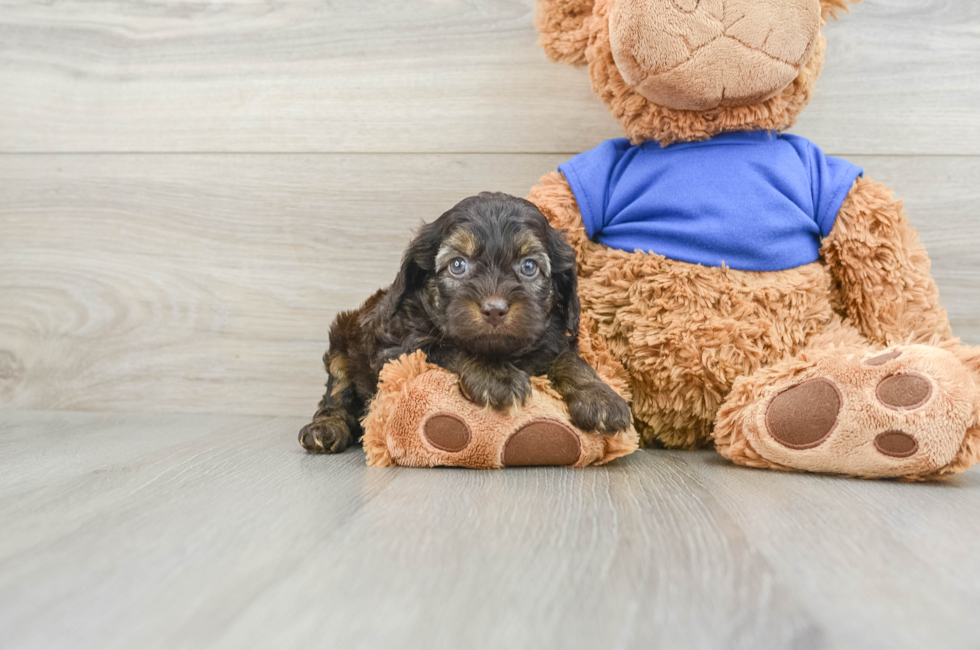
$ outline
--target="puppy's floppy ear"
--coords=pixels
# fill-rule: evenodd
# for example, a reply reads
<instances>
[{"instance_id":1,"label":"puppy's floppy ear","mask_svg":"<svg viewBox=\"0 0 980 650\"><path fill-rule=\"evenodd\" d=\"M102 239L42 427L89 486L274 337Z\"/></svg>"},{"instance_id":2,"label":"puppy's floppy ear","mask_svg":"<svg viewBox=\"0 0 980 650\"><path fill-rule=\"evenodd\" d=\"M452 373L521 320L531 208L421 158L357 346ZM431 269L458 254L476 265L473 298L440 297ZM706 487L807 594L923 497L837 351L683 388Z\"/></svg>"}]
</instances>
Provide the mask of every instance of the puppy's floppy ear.
<instances>
[{"instance_id":1,"label":"puppy's floppy ear","mask_svg":"<svg viewBox=\"0 0 980 650\"><path fill-rule=\"evenodd\" d=\"M577 273L576 260L574 251L558 230L550 229L550 236L548 247L548 253L551 264L553 291L555 298L555 305L562 317L567 332L573 341L577 342L579 334L579 325L581 310L580 302L577 292Z\"/></svg>"},{"instance_id":2,"label":"puppy's floppy ear","mask_svg":"<svg viewBox=\"0 0 980 650\"><path fill-rule=\"evenodd\" d=\"M422 226L404 253L400 269L389 291L389 299L390 313L396 312L406 298L424 287L427 277L434 271L435 259L444 237L446 229L446 218L440 218L433 222Z\"/></svg>"}]
</instances>

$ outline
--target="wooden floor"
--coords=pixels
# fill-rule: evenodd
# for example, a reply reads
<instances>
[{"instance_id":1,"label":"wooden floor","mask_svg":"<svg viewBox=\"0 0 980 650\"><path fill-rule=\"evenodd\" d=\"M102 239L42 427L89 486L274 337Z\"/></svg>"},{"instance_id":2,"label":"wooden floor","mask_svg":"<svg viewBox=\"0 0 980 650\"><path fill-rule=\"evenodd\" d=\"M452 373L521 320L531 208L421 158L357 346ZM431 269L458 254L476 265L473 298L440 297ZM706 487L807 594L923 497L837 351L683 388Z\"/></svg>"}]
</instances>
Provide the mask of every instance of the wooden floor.
<instances>
[{"instance_id":1,"label":"wooden floor","mask_svg":"<svg viewBox=\"0 0 980 650\"><path fill-rule=\"evenodd\" d=\"M936 486L756 472L730 466L713 453L644 451L604 468L471 471L367 469L359 449L337 457L307 457L294 436L315 408L324 378L320 360L330 320L391 280L412 229L481 189L524 195L542 174L621 131L590 91L586 71L551 64L534 44L533 0L195 0L0 0L0 650L64 648L589 648L795 648L980 648L980 469ZM864 167L867 176L895 186L931 255L936 279L957 336L980 345L980 3L973 0L867 0L827 28L828 56L815 98L793 131Z\"/></svg>"},{"instance_id":2,"label":"wooden floor","mask_svg":"<svg viewBox=\"0 0 980 650\"><path fill-rule=\"evenodd\" d=\"M335 457L305 455L294 441L300 418L242 416L86 414L8 411L0 423L0 648L472 648L978 648L980 607L980 472L972 471L941 485L913 485L777 473L732 467L712 452L642 451L605 468L482 471L366 468L359 448Z\"/></svg>"}]
</instances>

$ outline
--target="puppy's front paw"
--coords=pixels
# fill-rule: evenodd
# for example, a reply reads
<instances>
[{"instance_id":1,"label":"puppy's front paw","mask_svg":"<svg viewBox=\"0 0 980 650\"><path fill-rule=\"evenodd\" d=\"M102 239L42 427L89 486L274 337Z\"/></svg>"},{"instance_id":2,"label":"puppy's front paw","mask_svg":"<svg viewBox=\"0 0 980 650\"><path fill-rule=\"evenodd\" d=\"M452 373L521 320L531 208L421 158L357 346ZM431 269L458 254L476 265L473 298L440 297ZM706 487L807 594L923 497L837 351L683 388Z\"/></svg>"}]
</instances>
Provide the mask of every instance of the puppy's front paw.
<instances>
[{"instance_id":1,"label":"puppy's front paw","mask_svg":"<svg viewBox=\"0 0 980 650\"><path fill-rule=\"evenodd\" d=\"M585 388L574 392L566 397L566 401L572 424L585 431L596 431L608 434L628 429L632 421L631 411L626 401L617 394L607 384L600 382L596 382Z\"/></svg>"},{"instance_id":2,"label":"puppy's front paw","mask_svg":"<svg viewBox=\"0 0 980 650\"><path fill-rule=\"evenodd\" d=\"M318 418L303 427L299 433L299 442L309 453L339 453L346 449L350 441L350 432L347 422L340 416L329 416L322 418Z\"/></svg>"},{"instance_id":3,"label":"puppy's front paw","mask_svg":"<svg viewBox=\"0 0 980 650\"><path fill-rule=\"evenodd\" d=\"M523 406L531 395L531 384L529 376L524 372L514 367L500 368L475 365L468 366L460 375L460 388L467 399L481 406L489 406L496 410L507 410L516 406Z\"/></svg>"}]
</instances>

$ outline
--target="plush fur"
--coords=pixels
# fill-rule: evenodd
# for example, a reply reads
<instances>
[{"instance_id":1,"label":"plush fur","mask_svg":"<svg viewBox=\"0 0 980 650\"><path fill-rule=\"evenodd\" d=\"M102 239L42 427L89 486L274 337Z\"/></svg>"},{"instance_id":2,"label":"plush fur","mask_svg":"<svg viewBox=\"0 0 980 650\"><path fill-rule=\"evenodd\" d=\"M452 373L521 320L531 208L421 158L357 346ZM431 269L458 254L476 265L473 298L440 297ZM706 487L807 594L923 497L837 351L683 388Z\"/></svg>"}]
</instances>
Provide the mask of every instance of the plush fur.
<instances>
[{"instance_id":1,"label":"plush fur","mask_svg":"<svg viewBox=\"0 0 980 650\"><path fill-rule=\"evenodd\" d=\"M559 172L546 175L528 195L556 228L562 229L577 254L581 306L630 377L635 422L644 444L688 449L712 444L735 463L756 467L925 480L965 470L980 459L980 352L953 339L925 251L892 191L867 177L856 180L815 263L785 271L760 273L693 265L650 254L609 249L588 239L573 192ZM633 143L698 141L729 131L760 130L782 131L793 125L810 100L822 66L826 40L818 33L809 56L794 79L772 97L740 105L719 105L699 110L680 110L658 105L625 80L613 52L611 25L618 3L640 0L597 0L590 2L539 0L536 21L545 53L554 61L588 65L592 85ZM802 401L795 412L801 425L823 419L834 424L826 438L805 449L780 442L772 423L778 404L793 403L794 388L815 380L829 396L821 414ZM875 388L887 380L930 392L925 403L896 407ZM847 8L846 0L821 0L818 7L823 19ZM634 82L655 69L641 58L629 61ZM717 0L704 6L716 12L747 0ZM895 440L915 440L915 452L902 457Z\"/></svg>"},{"instance_id":2,"label":"plush fur","mask_svg":"<svg viewBox=\"0 0 980 650\"><path fill-rule=\"evenodd\" d=\"M860 332L870 341L884 346L908 342L925 342L952 337L946 310L941 306L938 289L930 273L930 260L914 229L910 224L901 202L895 200L891 189L868 178L859 178L842 206L830 236L824 241L821 253L834 282L838 311L848 315Z\"/></svg>"},{"instance_id":3,"label":"plush fur","mask_svg":"<svg viewBox=\"0 0 980 650\"><path fill-rule=\"evenodd\" d=\"M535 24L541 36L539 43L551 60L572 65L584 65L586 61L585 52L589 37L589 28L592 16L593 0L539 0L535 17Z\"/></svg>"}]
</instances>

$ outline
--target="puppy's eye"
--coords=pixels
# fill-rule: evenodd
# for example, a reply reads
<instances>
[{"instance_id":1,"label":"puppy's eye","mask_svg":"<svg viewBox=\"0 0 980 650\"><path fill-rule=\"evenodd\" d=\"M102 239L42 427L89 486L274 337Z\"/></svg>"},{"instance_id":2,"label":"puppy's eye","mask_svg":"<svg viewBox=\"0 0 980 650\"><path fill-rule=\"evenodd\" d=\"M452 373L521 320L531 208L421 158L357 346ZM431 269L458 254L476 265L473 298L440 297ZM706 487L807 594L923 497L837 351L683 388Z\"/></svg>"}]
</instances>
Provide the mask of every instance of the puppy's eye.
<instances>
[{"instance_id":1,"label":"puppy's eye","mask_svg":"<svg viewBox=\"0 0 980 650\"><path fill-rule=\"evenodd\" d=\"M450 272L454 275L459 276L463 275L467 272L468 268L466 260L460 257L452 259L449 265Z\"/></svg>"},{"instance_id":2,"label":"puppy's eye","mask_svg":"<svg viewBox=\"0 0 980 650\"><path fill-rule=\"evenodd\" d=\"M521 263L520 270L521 273L524 277L531 278L537 275L538 271L538 265L535 261L530 259L526 259Z\"/></svg>"}]
</instances>

